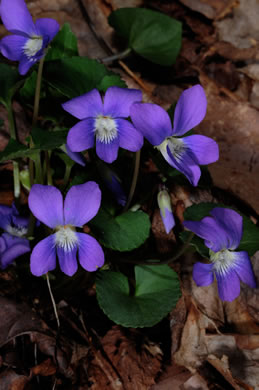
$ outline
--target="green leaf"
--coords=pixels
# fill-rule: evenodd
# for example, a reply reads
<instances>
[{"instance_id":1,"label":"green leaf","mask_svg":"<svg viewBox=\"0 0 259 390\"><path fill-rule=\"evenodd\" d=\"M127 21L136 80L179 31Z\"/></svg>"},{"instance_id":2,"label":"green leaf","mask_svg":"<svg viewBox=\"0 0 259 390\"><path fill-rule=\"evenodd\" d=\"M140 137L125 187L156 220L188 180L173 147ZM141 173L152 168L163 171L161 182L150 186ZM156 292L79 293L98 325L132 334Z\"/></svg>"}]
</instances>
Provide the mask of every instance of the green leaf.
<instances>
[{"instance_id":1,"label":"green leaf","mask_svg":"<svg viewBox=\"0 0 259 390\"><path fill-rule=\"evenodd\" d=\"M61 58L77 56L78 55L77 40L76 36L75 35L71 30L69 23L65 23L62 28L59 32L55 37L51 43L51 47L49 49L45 58L45 61L60 59Z\"/></svg>"},{"instance_id":2,"label":"green leaf","mask_svg":"<svg viewBox=\"0 0 259 390\"><path fill-rule=\"evenodd\" d=\"M143 57L154 63L166 66L172 65L175 61L180 51L181 45L182 26L180 22L168 16L158 12L143 8L121 8L111 13L109 17L109 23L122 37L126 39L130 48Z\"/></svg>"},{"instance_id":3,"label":"green leaf","mask_svg":"<svg viewBox=\"0 0 259 390\"><path fill-rule=\"evenodd\" d=\"M112 216L102 209L101 209L96 217L91 221L91 225L97 232L99 241L105 246L114 250L123 251L130 251L137 248L144 243L149 236L150 228L150 221L148 215L140 210L135 212L129 211L116 217Z\"/></svg>"},{"instance_id":4,"label":"green leaf","mask_svg":"<svg viewBox=\"0 0 259 390\"><path fill-rule=\"evenodd\" d=\"M128 327L150 327L154 325L167 315L176 304L181 294L179 281L176 273L168 265L146 266L135 266L135 278L136 282L135 293L132 297L130 294L128 279L124 275L118 272L106 271L99 272L96 284L97 299L100 306L106 315L113 321L118 324Z\"/></svg>"},{"instance_id":5,"label":"green leaf","mask_svg":"<svg viewBox=\"0 0 259 390\"><path fill-rule=\"evenodd\" d=\"M28 148L24 145L13 139L10 139L10 140L4 151L0 152L0 163L5 161L14 159L22 157L29 156L31 152L29 148Z\"/></svg>"},{"instance_id":6,"label":"green leaf","mask_svg":"<svg viewBox=\"0 0 259 390\"><path fill-rule=\"evenodd\" d=\"M98 84L97 89L103 92L106 92L107 89L112 86L117 86L122 88L126 88L127 86L125 82L121 79L119 75L117 75L113 74L115 75L110 75L104 76L100 83Z\"/></svg>"},{"instance_id":7,"label":"green leaf","mask_svg":"<svg viewBox=\"0 0 259 390\"><path fill-rule=\"evenodd\" d=\"M27 77L23 86L20 91L20 94L23 100L24 99L25 101L29 101L34 99L36 84L37 76L37 72L35 71L33 71L29 77ZM41 98L42 96L42 91L41 93Z\"/></svg>"},{"instance_id":8,"label":"green leaf","mask_svg":"<svg viewBox=\"0 0 259 390\"><path fill-rule=\"evenodd\" d=\"M21 82L19 82L19 78L20 78L18 71L14 69L6 64L0 64L0 102L6 107L11 104L11 100L18 87L20 86Z\"/></svg>"},{"instance_id":9,"label":"green leaf","mask_svg":"<svg viewBox=\"0 0 259 390\"><path fill-rule=\"evenodd\" d=\"M68 130L51 131L43 130L38 128L34 128L31 133L34 144L34 149L45 150L51 150L59 147L65 143L66 143L67 133L68 135Z\"/></svg>"},{"instance_id":10,"label":"green leaf","mask_svg":"<svg viewBox=\"0 0 259 390\"><path fill-rule=\"evenodd\" d=\"M235 251L241 251L243 250L248 252L249 256L252 256L259 248L259 230L255 224L246 216L234 208L232 207L226 206L222 204L208 203L203 203L194 205L186 209L184 216L185 220L189 220L198 221L205 217L210 215L210 211L215 207L219 207L232 209L238 212L243 218L243 235L239 246Z\"/></svg>"},{"instance_id":11,"label":"green leaf","mask_svg":"<svg viewBox=\"0 0 259 390\"><path fill-rule=\"evenodd\" d=\"M83 94L97 87L102 81L105 76L113 74L111 73L103 65L94 60L84 57L74 57L70 58L65 58L58 60L46 62L44 70L44 77L47 82L68 98L72 98Z\"/></svg>"}]
</instances>

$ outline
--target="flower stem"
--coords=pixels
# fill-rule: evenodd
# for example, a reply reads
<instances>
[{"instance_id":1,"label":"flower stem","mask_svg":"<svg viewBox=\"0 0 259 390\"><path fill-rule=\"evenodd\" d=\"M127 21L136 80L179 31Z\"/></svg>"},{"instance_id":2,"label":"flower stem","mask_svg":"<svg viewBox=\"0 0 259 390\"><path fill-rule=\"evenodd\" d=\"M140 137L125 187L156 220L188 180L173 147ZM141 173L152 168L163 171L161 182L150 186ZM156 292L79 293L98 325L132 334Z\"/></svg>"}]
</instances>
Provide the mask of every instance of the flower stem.
<instances>
[{"instance_id":1,"label":"flower stem","mask_svg":"<svg viewBox=\"0 0 259 390\"><path fill-rule=\"evenodd\" d=\"M36 83L35 95L34 100L34 104L32 124L32 129L37 122L38 115L39 109L40 96L41 84L43 68L44 60L44 55L40 60L39 65ZM34 183L34 164L35 162L36 178L37 183L42 183L43 178L42 175L41 158L40 153L35 155L35 160L29 159L29 169L30 185L31 188ZM35 218L31 212L30 216L27 236L32 238L33 234L35 225ZM31 136L29 148L33 148L34 144Z\"/></svg>"},{"instance_id":2,"label":"flower stem","mask_svg":"<svg viewBox=\"0 0 259 390\"><path fill-rule=\"evenodd\" d=\"M32 123L32 127L34 127L37 121L39 109L40 94L42 77L43 68L44 60L45 57L44 56L40 59L39 66L37 76L36 87L35 91L34 104L33 116Z\"/></svg>"},{"instance_id":3,"label":"flower stem","mask_svg":"<svg viewBox=\"0 0 259 390\"><path fill-rule=\"evenodd\" d=\"M47 284L49 292L53 307L54 311L57 324L58 330L60 327L60 322L57 310L56 302L55 301L52 291L49 279L49 276L47 272L46 276Z\"/></svg>"},{"instance_id":4,"label":"flower stem","mask_svg":"<svg viewBox=\"0 0 259 390\"><path fill-rule=\"evenodd\" d=\"M13 170L14 190L14 194L15 200L18 200L20 196L20 190L21 190L20 186L19 169L19 165L17 161L13 161ZM8 119L9 123L10 133L11 138L15 140L17 139L15 125L14 117L11 103L10 103L7 108L8 114Z\"/></svg>"},{"instance_id":5,"label":"flower stem","mask_svg":"<svg viewBox=\"0 0 259 390\"><path fill-rule=\"evenodd\" d=\"M135 159L135 164L133 176L130 190L127 202L123 210L123 212L126 212L128 209L134 195L135 190L137 182L139 172L140 160L141 150L140 150L136 152Z\"/></svg>"},{"instance_id":6,"label":"flower stem","mask_svg":"<svg viewBox=\"0 0 259 390\"><path fill-rule=\"evenodd\" d=\"M105 64L110 63L116 60L120 60L127 57L131 52L131 50L132 49L128 48L127 49L121 52L108 57L106 57L102 59L100 59L100 63L101 62Z\"/></svg>"},{"instance_id":7,"label":"flower stem","mask_svg":"<svg viewBox=\"0 0 259 390\"><path fill-rule=\"evenodd\" d=\"M47 177L47 183L48 185L52 185L53 184L52 177L50 162L50 159L51 151L47 150L46 149L45 154L46 167Z\"/></svg>"}]
</instances>

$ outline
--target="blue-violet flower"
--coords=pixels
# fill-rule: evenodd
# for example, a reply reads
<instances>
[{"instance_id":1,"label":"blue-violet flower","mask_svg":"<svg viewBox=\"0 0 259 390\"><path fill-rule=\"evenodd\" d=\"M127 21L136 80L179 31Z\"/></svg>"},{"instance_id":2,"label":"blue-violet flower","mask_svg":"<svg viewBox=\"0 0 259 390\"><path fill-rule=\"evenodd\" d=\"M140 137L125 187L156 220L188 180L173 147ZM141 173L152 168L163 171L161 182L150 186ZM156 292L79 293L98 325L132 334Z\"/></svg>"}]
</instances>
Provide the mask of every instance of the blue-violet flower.
<instances>
[{"instance_id":1,"label":"blue-violet flower","mask_svg":"<svg viewBox=\"0 0 259 390\"><path fill-rule=\"evenodd\" d=\"M27 232L28 226L28 218L21 217L18 212L14 204L13 203L12 207L0 205L0 228L5 231L0 237L0 268L4 269L14 261L18 257L30 251L30 245L28 239L24 238L24 236Z\"/></svg>"},{"instance_id":2,"label":"blue-violet flower","mask_svg":"<svg viewBox=\"0 0 259 390\"><path fill-rule=\"evenodd\" d=\"M70 129L67 139L67 143L72 152L79 152L93 147L96 139L96 152L99 158L108 163L112 163L117 157L119 147L135 152L142 148L143 142L143 137L126 118L129 116L132 103L141 101L142 97L141 91L134 89L119 88L114 86L107 89L103 102L99 92L96 88L85 94L70 100L62 105L65 110L80 120L77 124Z\"/></svg>"},{"instance_id":3,"label":"blue-violet flower","mask_svg":"<svg viewBox=\"0 0 259 390\"><path fill-rule=\"evenodd\" d=\"M167 112L158 105L149 103L135 103L131 106L130 113L132 121L135 126L152 145L156 146L160 151L167 162L185 175L192 185L197 186L201 173L199 165L205 165L217 161L219 157L219 152L217 143L212 139L208 137L200 135L192 135L182 138L178 138L199 124L203 119L206 113L207 102L205 93L203 89L200 85L195 85L182 93L175 109L174 118L174 126L172 127L170 118Z\"/></svg>"},{"instance_id":4,"label":"blue-violet flower","mask_svg":"<svg viewBox=\"0 0 259 390\"><path fill-rule=\"evenodd\" d=\"M210 257L211 263L207 264L198 262L194 265L193 272L193 278L198 286L208 286L214 281L214 273L217 279L219 296L223 301L231 301L238 297L240 293L240 280L251 287L256 288L256 283L250 260L247 251L242 251L236 252L241 240L243 232L243 218L234 210L216 207L210 212L211 216L206 217L199 221L185 221L184 226L206 241L203 242L210 250Z\"/></svg>"},{"instance_id":5,"label":"blue-violet flower","mask_svg":"<svg viewBox=\"0 0 259 390\"><path fill-rule=\"evenodd\" d=\"M0 43L0 50L2 55L13 61L19 61L19 73L22 75L26 74L31 67L44 55L44 50L57 33L59 29L59 24L54 19L46 18L40 18L34 23L24 0L1 0L0 9L0 13L3 23L7 30L13 34L3 38Z\"/></svg>"},{"instance_id":6,"label":"blue-violet flower","mask_svg":"<svg viewBox=\"0 0 259 390\"><path fill-rule=\"evenodd\" d=\"M101 199L101 192L97 183L89 181L89 182L71 187L66 196L63 204L62 194L56 187L37 184L33 185L30 192L28 200L29 207L33 214L42 222L55 231L49 236L38 243L34 248L31 255L31 271L33 275L40 276L56 268L56 255L58 256L60 267L65 274L72 276L77 270L78 266L76 257L78 252L79 262L83 268L90 272L95 271L104 264L104 254L102 248L94 238L87 234L77 232L75 227L81 227L95 216L99 210Z\"/></svg>"}]
</instances>

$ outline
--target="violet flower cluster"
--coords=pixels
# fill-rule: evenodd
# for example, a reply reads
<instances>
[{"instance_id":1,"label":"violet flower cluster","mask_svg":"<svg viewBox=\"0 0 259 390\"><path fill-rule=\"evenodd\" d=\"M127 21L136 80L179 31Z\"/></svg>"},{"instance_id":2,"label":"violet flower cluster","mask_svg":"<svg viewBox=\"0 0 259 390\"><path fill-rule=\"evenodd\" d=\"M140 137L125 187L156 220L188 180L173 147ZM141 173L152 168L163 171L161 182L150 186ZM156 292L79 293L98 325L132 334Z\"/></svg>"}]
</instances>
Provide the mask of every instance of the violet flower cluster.
<instances>
[{"instance_id":1,"label":"violet flower cluster","mask_svg":"<svg viewBox=\"0 0 259 390\"><path fill-rule=\"evenodd\" d=\"M88 271L95 271L104 264L104 254L102 249L98 242L94 238L87 234L76 231L76 227L81 227L93 218L97 213L99 209L101 200L101 192L98 185L94 182L90 181L87 183L71 187L67 194L63 204L63 198L61 193L56 187L37 184L33 185L30 192L28 202L31 211L37 219L53 230L52 234L38 243L34 248L31 255L31 271L33 275L40 276L55 269L56 265L56 256L58 256L60 267L63 272L71 277L78 269L77 254L80 265Z\"/></svg>"},{"instance_id":2,"label":"violet flower cluster","mask_svg":"<svg viewBox=\"0 0 259 390\"><path fill-rule=\"evenodd\" d=\"M28 218L21 217L18 212L14 204L13 203L12 207L0 205L0 227L4 232L0 237L0 268L5 269L9 265L17 258L22 255L30 251L30 245L28 239L24 238L27 232L28 226Z\"/></svg>"},{"instance_id":3,"label":"violet flower cluster","mask_svg":"<svg viewBox=\"0 0 259 390\"><path fill-rule=\"evenodd\" d=\"M206 217L199 221L185 221L184 226L206 241L203 242L210 250L210 264L198 262L194 265L193 272L193 278L198 286L209 286L214 280L214 273L217 279L219 296L223 301L231 301L238 297L240 293L240 280L253 288L257 286L249 257L247 251L234 251L239 247L243 232L243 219L237 212L231 209L220 208L216 207L210 212L211 216Z\"/></svg>"},{"instance_id":4,"label":"violet flower cluster","mask_svg":"<svg viewBox=\"0 0 259 390\"><path fill-rule=\"evenodd\" d=\"M48 18L40 18L34 23L24 0L1 0L0 9L0 15L3 23L7 30L12 34L5 37L0 41L0 50L2 55L13 61L19 61L19 73L22 75L26 74L33 65L44 56L46 47L55 36L59 29L59 25L56 20Z\"/></svg>"}]
</instances>

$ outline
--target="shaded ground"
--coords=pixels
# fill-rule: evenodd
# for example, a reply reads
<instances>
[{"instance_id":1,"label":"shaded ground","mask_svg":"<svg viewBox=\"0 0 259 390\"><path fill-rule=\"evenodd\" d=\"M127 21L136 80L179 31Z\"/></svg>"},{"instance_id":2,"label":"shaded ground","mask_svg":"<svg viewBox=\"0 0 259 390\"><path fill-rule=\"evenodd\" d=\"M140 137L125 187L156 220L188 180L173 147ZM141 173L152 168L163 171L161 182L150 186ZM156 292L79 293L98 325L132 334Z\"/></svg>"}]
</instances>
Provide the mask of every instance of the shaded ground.
<instances>
[{"instance_id":1,"label":"shaded ground","mask_svg":"<svg viewBox=\"0 0 259 390\"><path fill-rule=\"evenodd\" d=\"M0 389L80 389L159 390L176 389L259 389L259 340L258 289L243 288L240 297L231 303L223 303L218 299L216 285L198 289L190 277L194 261L193 253L188 253L172 266L181 276L183 296L169 317L152 329L127 329L113 325L97 307L91 276L79 273L71 279L58 276L53 285L61 320L61 328L58 332L45 281L34 278L24 280L22 269L13 267L0 274ZM214 138L220 146L220 160L208 168L216 187L199 190L171 185L171 195L177 217L181 220L184 207L203 201L223 201L228 205L235 205L256 222L259 209L258 185L259 158L259 67L258 63L259 27L259 6L257 0L213 0L145 1L97 0L36 0L28 2L29 9L36 18L46 16L56 18L60 23L69 22L79 41L80 54L96 58L103 58L120 50L120 46L106 20L111 11L122 6L147 6L165 13L183 22L183 48L175 66L166 69L151 65L138 58L129 59L120 64L112 63L111 68L122 75L128 86L142 88L146 101L155 102L167 108L177 99L184 88L199 82L205 87L208 103L207 117L199 126L200 133ZM175 247L174 234L165 235L158 211L154 205L146 205L152 221L152 244L160 254L170 253ZM12 199L11 166L1 166L1 203L11 204ZM155 167L151 164L142 168L138 191L152 190L156 175ZM30 128L24 115L17 103L16 108L21 140ZM8 127L6 123L0 135L0 141L3 148L8 141ZM258 254L252 260L256 276L259 280ZM6 120L2 107L0 117ZM0 34L6 31L1 25Z\"/></svg>"}]
</instances>

